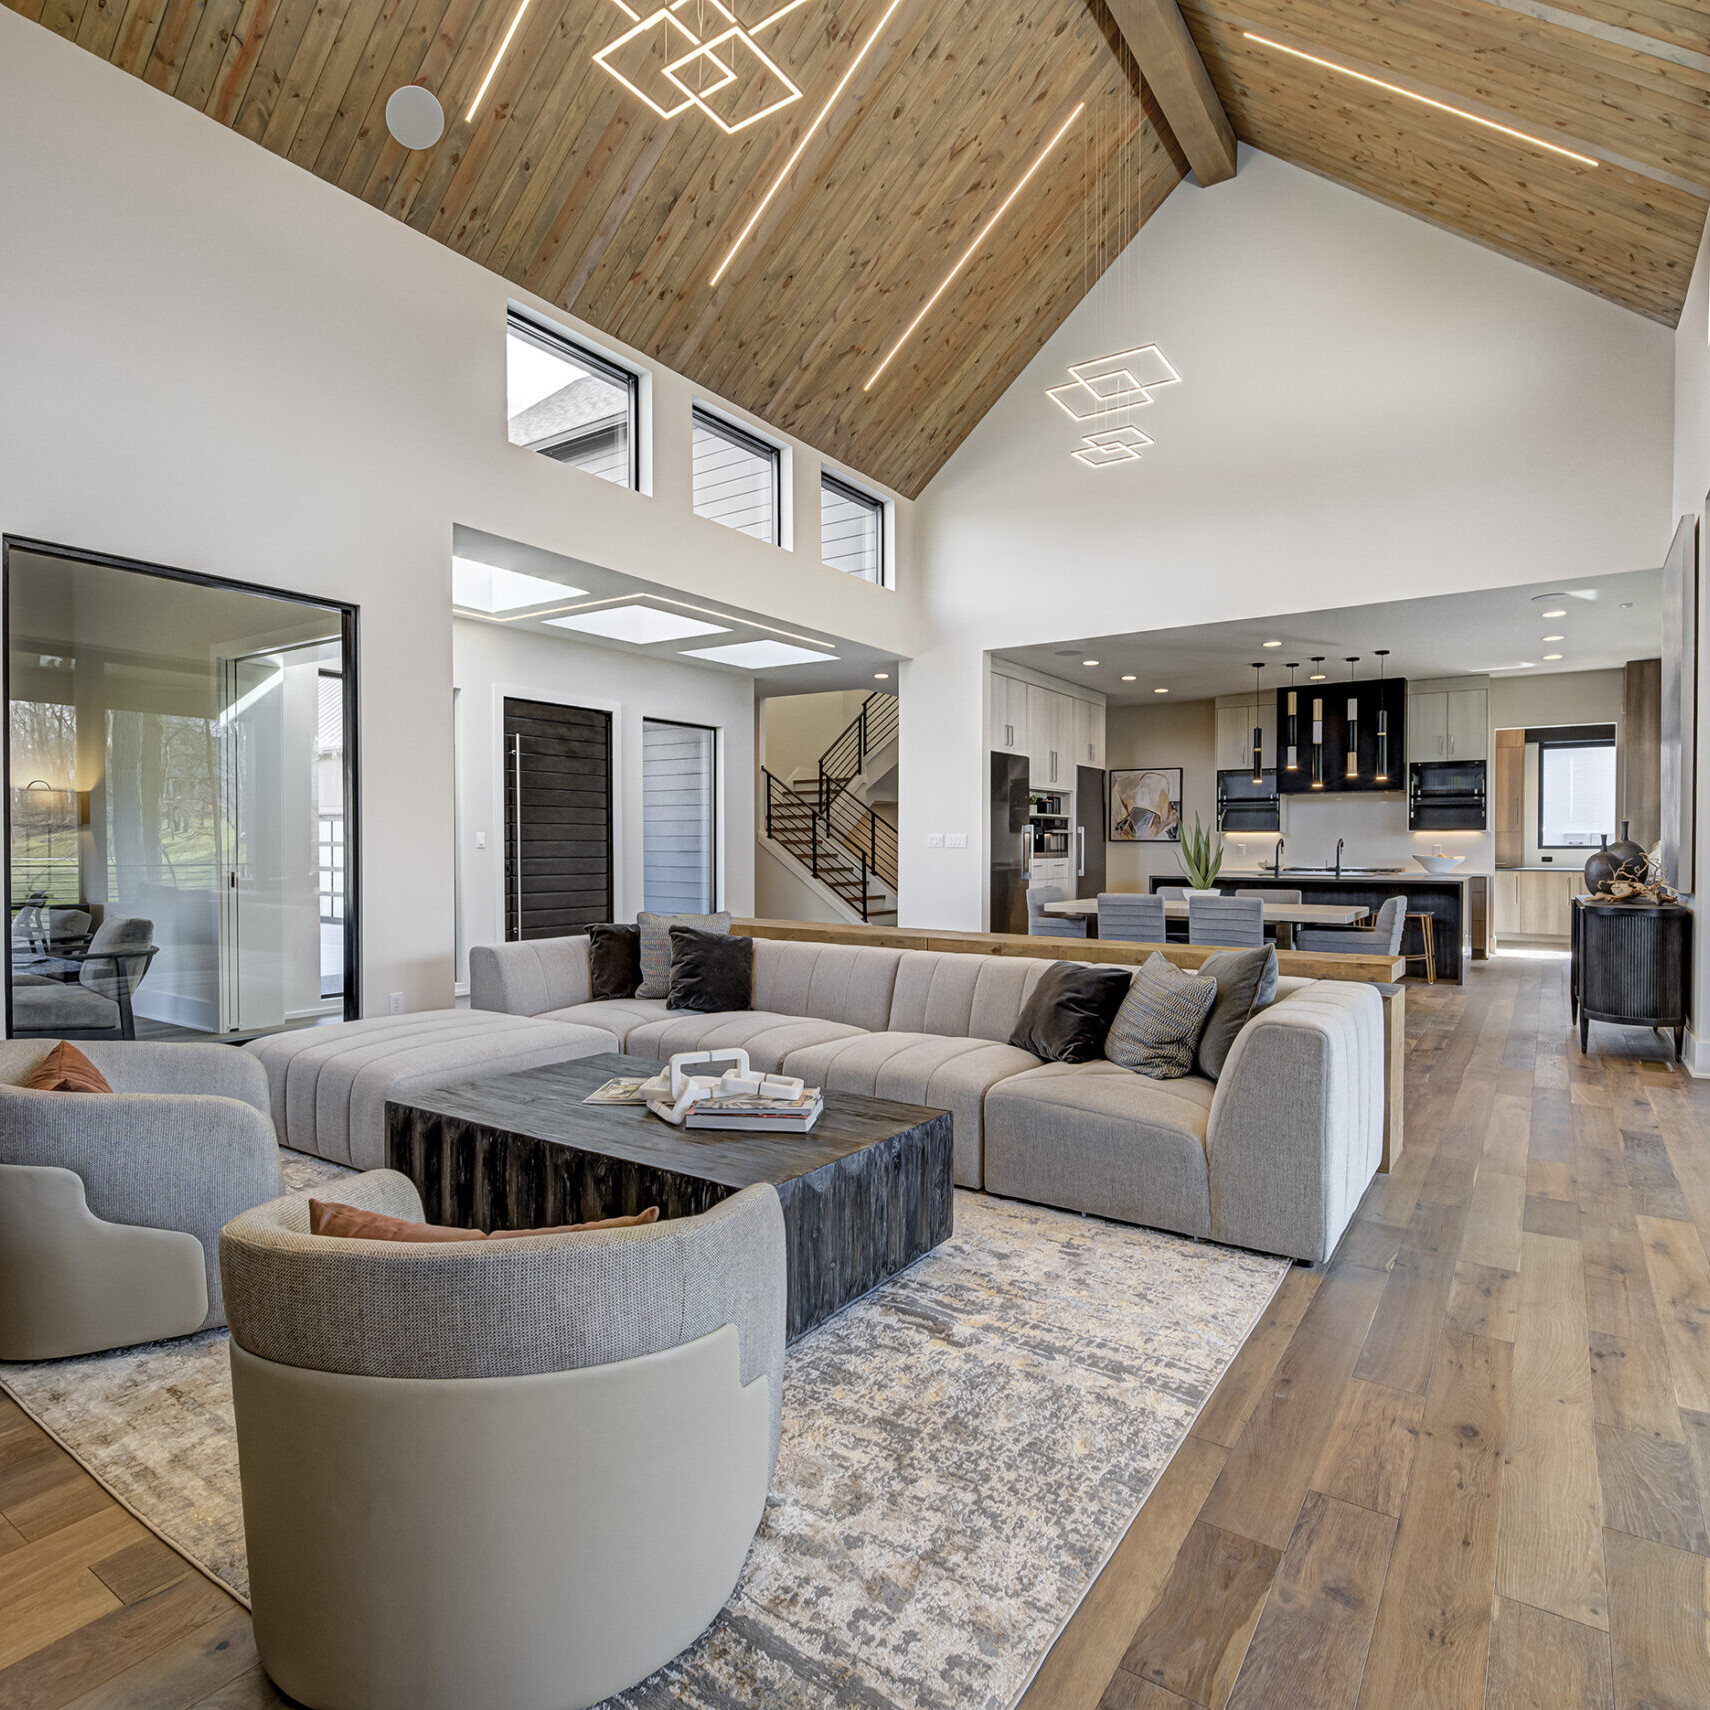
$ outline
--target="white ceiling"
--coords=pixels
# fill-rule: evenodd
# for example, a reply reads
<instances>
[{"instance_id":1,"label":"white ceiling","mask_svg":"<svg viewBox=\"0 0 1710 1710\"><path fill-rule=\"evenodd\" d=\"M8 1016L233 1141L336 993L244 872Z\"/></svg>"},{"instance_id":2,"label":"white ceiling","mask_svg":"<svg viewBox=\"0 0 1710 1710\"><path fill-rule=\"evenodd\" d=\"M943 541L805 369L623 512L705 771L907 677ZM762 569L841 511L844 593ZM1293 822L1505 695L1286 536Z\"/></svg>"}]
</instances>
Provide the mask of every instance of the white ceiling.
<instances>
[{"instance_id":1,"label":"white ceiling","mask_svg":"<svg viewBox=\"0 0 1710 1710\"><path fill-rule=\"evenodd\" d=\"M1103 691L1111 704L1155 703L1155 690L1167 687L1172 699L1203 698L1253 689L1253 661L1267 662L1259 683L1270 690L1288 683L1287 662L1299 662L1298 681L1306 681L1314 654L1325 658L1321 668L1331 680L1348 680L1347 655L1360 656L1354 675L1361 679L1377 675L1376 648L1389 648L1384 674L1419 680L1468 674L1529 675L1616 667L1660 654L1662 572L1646 570L1566 583L1542 583L1276 617L1088 638L1083 641L1002 650L993 656ZM1546 621L1544 611L1565 609L1566 617ZM1562 635L1561 642L1545 643L1545 635Z\"/></svg>"},{"instance_id":2,"label":"white ceiling","mask_svg":"<svg viewBox=\"0 0 1710 1710\"><path fill-rule=\"evenodd\" d=\"M760 697L856 688L896 687L896 657L828 633L775 623L763 615L717 601L700 599L676 589L457 524L452 551L458 557L562 585L566 596L488 614L455 606L458 616L527 630L562 641L675 660L686 665L749 677ZM551 624L550 619L587 614L629 603L718 627L719 631L639 644ZM755 669L692 656L694 650L766 642L827 653L828 660ZM888 673L887 683L876 684L875 672Z\"/></svg>"}]
</instances>

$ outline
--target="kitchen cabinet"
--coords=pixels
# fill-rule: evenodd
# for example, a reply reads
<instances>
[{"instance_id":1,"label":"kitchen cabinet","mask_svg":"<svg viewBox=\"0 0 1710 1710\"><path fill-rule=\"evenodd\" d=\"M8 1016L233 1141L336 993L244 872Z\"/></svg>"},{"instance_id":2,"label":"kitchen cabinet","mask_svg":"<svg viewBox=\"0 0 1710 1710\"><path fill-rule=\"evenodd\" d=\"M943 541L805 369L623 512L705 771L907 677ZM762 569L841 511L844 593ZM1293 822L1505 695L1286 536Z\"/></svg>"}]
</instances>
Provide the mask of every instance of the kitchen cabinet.
<instances>
[{"instance_id":1,"label":"kitchen cabinet","mask_svg":"<svg viewBox=\"0 0 1710 1710\"><path fill-rule=\"evenodd\" d=\"M1533 869L1497 870L1492 883L1495 936L1499 941L1567 944L1572 928L1571 899L1584 888L1583 874L1576 869L1549 871Z\"/></svg>"},{"instance_id":2,"label":"kitchen cabinet","mask_svg":"<svg viewBox=\"0 0 1710 1710\"><path fill-rule=\"evenodd\" d=\"M1027 750L1030 762L1030 783L1033 788L1072 789L1074 784L1075 698L1029 683L1024 685L1026 702Z\"/></svg>"},{"instance_id":3,"label":"kitchen cabinet","mask_svg":"<svg viewBox=\"0 0 1710 1710\"><path fill-rule=\"evenodd\" d=\"M1215 712L1215 735L1216 771L1245 770L1252 766L1252 734L1256 722L1261 730L1261 748L1264 768L1273 768L1277 765L1275 728L1276 716L1275 706L1268 697L1255 707L1252 701L1218 705Z\"/></svg>"},{"instance_id":4,"label":"kitchen cabinet","mask_svg":"<svg viewBox=\"0 0 1710 1710\"><path fill-rule=\"evenodd\" d=\"M990 680L991 720L989 734L989 747L997 751L1018 753L1027 752L1027 685L1017 680L994 673Z\"/></svg>"},{"instance_id":5,"label":"kitchen cabinet","mask_svg":"<svg viewBox=\"0 0 1710 1710\"><path fill-rule=\"evenodd\" d=\"M1409 761L1480 760L1488 759L1488 695L1485 689L1411 692L1408 699L1407 746Z\"/></svg>"},{"instance_id":6,"label":"kitchen cabinet","mask_svg":"<svg viewBox=\"0 0 1710 1710\"><path fill-rule=\"evenodd\" d=\"M1075 738L1073 749L1073 766L1086 766L1103 770L1105 766L1105 737L1106 715L1104 708L1092 702L1076 698L1073 703Z\"/></svg>"}]
</instances>

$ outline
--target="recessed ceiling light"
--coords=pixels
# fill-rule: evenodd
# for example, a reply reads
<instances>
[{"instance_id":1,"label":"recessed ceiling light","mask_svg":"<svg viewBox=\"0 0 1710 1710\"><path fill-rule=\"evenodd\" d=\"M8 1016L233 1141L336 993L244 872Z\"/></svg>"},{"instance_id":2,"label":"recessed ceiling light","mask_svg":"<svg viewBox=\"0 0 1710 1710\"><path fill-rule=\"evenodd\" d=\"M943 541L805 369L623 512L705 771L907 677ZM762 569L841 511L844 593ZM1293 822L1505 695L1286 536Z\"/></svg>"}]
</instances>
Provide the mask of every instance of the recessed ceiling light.
<instances>
[{"instance_id":1,"label":"recessed ceiling light","mask_svg":"<svg viewBox=\"0 0 1710 1710\"><path fill-rule=\"evenodd\" d=\"M1268 649L1280 648L1282 644L1281 640L1274 639L1263 641L1262 647Z\"/></svg>"},{"instance_id":2,"label":"recessed ceiling light","mask_svg":"<svg viewBox=\"0 0 1710 1710\"><path fill-rule=\"evenodd\" d=\"M1099 665L1100 661L1096 659L1083 659L1081 663L1085 667L1095 667Z\"/></svg>"},{"instance_id":3,"label":"recessed ceiling light","mask_svg":"<svg viewBox=\"0 0 1710 1710\"><path fill-rule=\"evenodd\" d=\"M1563 641L1566 638L1561 634L1545 635L1542 639L1545 643L1551 643Z\"/></svg>"},{"instance_id":4,"label":"recessed ceiling light","mask_svg":"<svg viewBox=\"0 0 1710 1710\"><path fill-rule=\"evenodd\" d=\"M1619 609L1625 610L1632 609L1634 602L1630 601L1625 602L1620 602Z\"/></svg>"},{"instance_id":5,"label":"recessed ceiling light","mask_svg":"<svg viewBox=\"0 0 1710 1710\"><path fill-rule=\"evenodd\" d=\"M640 604L630 604L545 619L550 625L641 645L729 632L729 626L712 624Z\"/></svg>"},{"instance_id":6,"label":"recessed ceiling light","mask_svg":"<svg viewBox=\"0 0 1710 1710\"><path fill-rule=\"evenodd\" d=\"M1542 658L1547 662L1558 661L1564 657L1561 653L1545 653Z\"/></svg>"},{"instance_id":7,"label":"recessed ceiling light","mask_svg":"<svg viewBox=\"0 0 1710 1710\"><path fill-rule=\"evenodd\" d=\"M839 656L814 651L771 640L759 640L684 651L684 656L705 659L716 662L755 670L800 663L835 662Z\"/></svg>"},{"instance_id":8,"label":"recessed ceiling light","mask_svg":"<svg viewBox=\"0 0 1710 1710\"><path fill-rule=\"evenodd\" d=\"M1136 674L1123 674L1120 681L1129 682L1137 681Z\"/></svg>"},{"instance_id":9,"label":"recessed ceiling light","mask_svg":"<svg viewBox=\"0 0 1710 1710\"><path fill-rule=\"evenodd\" d=\"M1529 661L1520 661L1517 668L1534 668L1535 662Z\"/></svg>"},{"instance_id":10,"label":"recessed ceiling light","mask_svg":"<svg viewBox=\"0 0 1710 1710\"><path fill-rule=\"evenodd\" d=\"M384 112L386 126L393 139L408 150L417 151L433 147L444 133L445 115L440 102L430 90L414 84L397 88L388 98Z\"/></svg>"},{"instance_id":11,"label":"recessed ceiling light","mask_svg":"<svg viewBox=\"0 0 1710 1710\"><path fill-rule=\"evenodd\" d=\"M1544 618L1549 619L1564 617L1566 613L1565 609L1555 609L1546 611L1541 614Z\"/></svg>"},{"instance_id":12,"label":"recessed ceiling light","mask_svg":"<svg viewBox=\"0 0 1710 1710\"><path fill-rule=\"evenodd\" d=\"M874 680L881 681L888 681L890 676L889 672L874 672Z\"/></svg>"},{"instance_id":13,"label":"recessed ceiling light","mask_svg":"<svg viewBox=\"0 0 1710 1710\"><path fill-rule=\"evenodd\" d=\"M455 606L490 614L583 597L587 590L454 555L452 562L452 599Z\"/></svg>"},{"instance_id":14,"label":"recessed ceiling light","mask_svg":"<svg viewBox=\"0 0 1710 1710\"><path fill-rule=\"evenodd\" d=\"M1166 695L1171 691L1166 687L1156 687L1153 692L1160 695Z\"/></svg>"},{"instance_id":15,"label":"recessed ceiling light","mask_svg":"<svg viewBox=\"0 0 1710 1710\"><path fill-rule=\"evenodd\" d=\"M980 228L968 246L864 384L863 391L870 391L887 367L980 246L997 226L1008 209L1084 110L1086 104L1083 100L1056 131L990 218Z\"/></svg>"},{"instance_id":16,"label":"recessed ceiling light","mask_svg":"<svg viewBox=\"0 0 1710 1710\"><path fill-rule=\"evenodd\" d=\"M1595 159L1463 109L1355 70L1349 67L1285 45L1245 30L1246 39L1361 82L1513 138L1529 146L1549 151L1589 167L1599 164Z\"/></svg>"}]
</instances>

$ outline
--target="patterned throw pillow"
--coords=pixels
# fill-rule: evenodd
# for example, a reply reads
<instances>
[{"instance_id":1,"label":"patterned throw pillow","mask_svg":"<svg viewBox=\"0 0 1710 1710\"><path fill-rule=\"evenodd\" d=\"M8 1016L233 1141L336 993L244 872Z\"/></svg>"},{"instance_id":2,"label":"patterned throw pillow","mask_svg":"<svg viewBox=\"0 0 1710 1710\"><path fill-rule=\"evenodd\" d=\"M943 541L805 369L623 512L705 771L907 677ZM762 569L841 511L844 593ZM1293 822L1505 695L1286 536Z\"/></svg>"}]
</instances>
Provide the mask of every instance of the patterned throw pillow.
<instances>
[{"instance_id":1,"label":"patterned throw pillow","mask_svg":"<svg viewBox=\"0 0 1710 1710\"><path fill-rule=\"evenodd\" d=\"M672 925L682 925L712 933L729 933L732 917L729 912L707 915L685 914L670 915L642 912L637 914L637 924L640 930L640 954L641 982L634 995L640 999L668 997L671 954L669 931Z\"/></svg>"},{"instance_id":2,"label":"patterned throw pillow","mask_svg":"<svg viewBox=\"0 0 1710 1710\"><path fill-rule=\"evenodd\" d=\"M1106 1039L1105 1054L1109 1061L1155 1079L1181 1078L1192 1071L1196 1043L1217 995L1217 980L1175 967L1162 952L1154 952L1135 974Z\"/></svg>"}]
</instances>

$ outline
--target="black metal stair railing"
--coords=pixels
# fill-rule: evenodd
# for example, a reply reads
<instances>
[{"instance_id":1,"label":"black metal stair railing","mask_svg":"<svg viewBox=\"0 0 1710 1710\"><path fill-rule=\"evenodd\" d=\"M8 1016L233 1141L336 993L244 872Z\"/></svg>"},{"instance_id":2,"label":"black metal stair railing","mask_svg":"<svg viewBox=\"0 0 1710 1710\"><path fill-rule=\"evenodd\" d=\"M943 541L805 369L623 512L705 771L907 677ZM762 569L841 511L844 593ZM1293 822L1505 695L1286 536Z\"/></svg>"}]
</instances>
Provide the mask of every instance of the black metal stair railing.
<instances>
[{"instance_id":1,"label":"black metal stair railing","mask_svg":"<svg viewBox=\"0 0 1710 1710\"><path fill-rule=\"evenodd\" d=\"M896 832L883 821L845 801L844 815L822 813L813 799L789 787L762 766L766 835L782 847L868 922L885 899L873 889L874 878L884 878L879 855L888 861L892 876L887 882L895 889Z\"/></svg>"}]
</instances>

